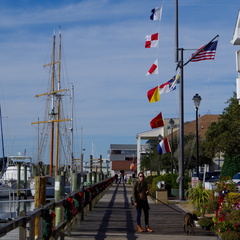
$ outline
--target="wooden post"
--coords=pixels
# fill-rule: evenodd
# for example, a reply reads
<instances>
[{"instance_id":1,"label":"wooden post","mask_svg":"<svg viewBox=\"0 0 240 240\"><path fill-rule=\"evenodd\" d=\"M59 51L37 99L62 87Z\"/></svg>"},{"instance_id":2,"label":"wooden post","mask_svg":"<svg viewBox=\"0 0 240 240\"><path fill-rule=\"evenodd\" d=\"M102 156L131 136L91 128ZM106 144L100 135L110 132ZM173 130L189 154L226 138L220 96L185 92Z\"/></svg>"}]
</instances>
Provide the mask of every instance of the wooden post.
<instances>
[{"instance_id":1,"label":"wooden post","mask_svg":"<svg viewBox=\"0 0 240 240\"><path fill-rule=\"evenodd\" d=\"M56 175L55 178L55 200L56 202L60 200L64 197L64 192L65 186L64 182L65 182L64 176ZM62 213L63 211L62 207L56 207L55 210L56 217L55 220L55 225L56 227L61 220L62 222L63 215Z\"/></svg>"},{"instance_id":2,"label":"wooden post","mask_svg":"<svg viewBox=\"0 0 240 240\"><path fill-rule=\"evenodd\" d=\"M19 227L19 235L21 239L26 239L26 223L24 224L23 225ZM21 213L20 211L20 217L22 217L26 216L26 214L23 210Z\"/></svg>"},{"instance_id":3,"label":"wooden post","mask_svg":"<svg viewBox=\"0 0 240 240\"><path fill-rule=\"evenodd\" d=\"M20 189L19 191L20 187L21 173L21 164L19 161L17 164L17 198L19 201L20 197Z\"/></svg>"},{"instance_id":4,"label":"wooden post","mask_svg":"<svg viewBox=\"0 0 240 240\"><path fill-rule=\"evenodd\" d=\"M24 188L27 189L27 169L28 169L26 165L24 165ZM24 194L25 192L24 199L27 199L27 190L26 191L25 189Z\"/></svg>"},{"instance_id":5,"label":"wooden post","mask_svg":"<svg viewBox=\"0 0 240 240\"><path fill-rule=\"evenodd\" d=\"M79 190L81 182L81 175L78 173L73 173L71 174L72 192L73 192L77 190Z\"/></svg>"},{"instance_id":6,"label":"wooden post","mask_svg":"<svg viewBox=\"0 0 240 240\"><path fill-rule=\"evenodd\" d=\"M34 207L37 208L40 206L45 205L46 201L46 177L44 176L36 176L35 179L35 190L34 203ZM38 226L39 218L36 218L35 221L34 231L35 233L35 238L39 237L38 236Z\"/></svg>"}]
</instances>

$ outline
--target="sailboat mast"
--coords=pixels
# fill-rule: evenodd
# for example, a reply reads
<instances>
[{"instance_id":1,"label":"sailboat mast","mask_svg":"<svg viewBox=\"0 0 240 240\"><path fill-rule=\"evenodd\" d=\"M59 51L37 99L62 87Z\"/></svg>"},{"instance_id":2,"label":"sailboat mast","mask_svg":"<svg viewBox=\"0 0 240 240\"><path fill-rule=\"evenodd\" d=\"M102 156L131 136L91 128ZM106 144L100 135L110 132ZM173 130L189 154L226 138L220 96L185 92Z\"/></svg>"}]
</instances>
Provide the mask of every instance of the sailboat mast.
<instances>
[{"instance_id":1,"label":"sailboat mast","mask_svg":"<svg viewBox=\"0 0 240 240\"><path fill-rule=\"evenodd\" d=\"M4 142L3 134L2 119L1 104L0 106L0 117L1 129L1 133L2 147L2 154L3 158L2 165L2 175L5 171L6 166L5 157Z\"/></svg>"},{"instance_id":2,"label":"sailboat mast","mask_svg":"<svg viewBox=\"0 0 240 240\"><path fill-rule=\"evenodd\" d=\"M60 123L59 121L57 122L56 133L56 167L55 171L57 174L59 167L59 146L60 128ZM59 42L58 59L58 80L57 89L59 92L60 88L61 72L61 32L59 32ZM61 104L60 106L61 97L59 93L57 96L57 120L59 120L60 120L61 108Z\"/></svg>"},{"instance_id":3,"label":"sailboat mast","mask_svg":"<svg viewBox=\"0 0 240 240\"><path fill-rule=\"evenodd\" d=\"M36 95L35 97L49 96L50 101L50 108L48 113L49 117L48 120L33 122L31 124L47 123L50 128L50 141L49 145L50 145L49 157L50 169L49 174L52 178L53 174L54 163L55 165L55 169L54 174L58 174L59 169L60 149L60 122L67 121L71 121L71 119L61 119L62 111L61 105L62 93L67 91L70 89L61 89L61 50L62 46L61 39L61 34L59 31L59 49L56 49L56 36L54 31L53 41L52 54L52 62L43 66L44 67L50 66L51 70L50 74L51 74L50 92L45 93ZM58 58L56 62L57 52L58 52ZM56 64L58 64L58 69L56 68Z\"/></svg>"},{"instance_id":4,"label":"sailboat mast","mask_svg":"<svg viewBox=\"0 0 240 240\"><path fill-rule=\"evenodd\" d=\"M71 129L70 127L71 133L71 169L73 169L73 164L74 160L73 149L74 142L73 133L73 112L74 108L73 110L74 102L74 86L72 83L71 94Z\"/></svg>"},{"instance_id":5,"label":"sailboat mast","mask_svg":"<svg viewBox=\"0 0 240 240\"><path fill-rule=\"evenodd\" d=\"M53 173L53 165L54 147L54 121L53 121L49 124L51 124L51 128L50 143L50 177L52 177ZM54 92L55 90L55 55L55 51L56 37L54 32L53 41L52 58L52 70L51 87L51 91ZM55 111L54 106L54 94L51 95L52 105L51 114L51 119L54 120Z\"/></svg>"}]
</instances>

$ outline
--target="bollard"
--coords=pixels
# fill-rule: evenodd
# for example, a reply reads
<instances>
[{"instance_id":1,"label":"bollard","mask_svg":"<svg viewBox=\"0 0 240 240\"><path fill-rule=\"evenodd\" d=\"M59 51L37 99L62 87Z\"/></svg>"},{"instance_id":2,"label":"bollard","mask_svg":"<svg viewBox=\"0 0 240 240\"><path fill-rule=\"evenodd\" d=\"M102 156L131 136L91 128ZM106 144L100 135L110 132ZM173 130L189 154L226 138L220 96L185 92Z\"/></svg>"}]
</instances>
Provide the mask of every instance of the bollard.
<instances>
[{"instance_id":1,"label":"bollard","mask_svg":"<svg viewBox=\"0 0 240 240\"><path fill-rule=\"evenodd\" d=\"M65 181L64 176L56 175L55 178L55 200L56 202L62 199L64 196ZM55 207L55 212L56 216L55 221L55 226L57 226L59 222L63 220L63 211L62 207L57 207L56 209Z\"/></svg>"}]
</instances>

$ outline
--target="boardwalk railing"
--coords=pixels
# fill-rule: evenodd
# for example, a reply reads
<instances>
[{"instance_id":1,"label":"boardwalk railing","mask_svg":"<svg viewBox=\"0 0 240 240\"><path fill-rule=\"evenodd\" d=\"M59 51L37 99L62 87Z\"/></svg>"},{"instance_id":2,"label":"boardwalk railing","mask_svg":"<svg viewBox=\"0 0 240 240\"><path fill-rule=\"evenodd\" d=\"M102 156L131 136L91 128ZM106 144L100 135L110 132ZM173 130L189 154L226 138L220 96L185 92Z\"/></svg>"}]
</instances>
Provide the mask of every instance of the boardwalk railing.
<instances>
[{"instance_id":1,"label":"boardwalk railing","mask_svg":"<svg viewBox=\"0 0 240 240\"><path fill-rule=\"evenodd\" d=\"M66 232L68 236L71 236L71 230L75 229L76 225L79 221L84 220L84 215L89 211L91 211L94 206L110 187L114 181L114 177L101 182L88 187L82 190L71 194L57 202L52 202L34 210L27 215L25 212L21 212L20 216L13 220L7 223L2 225L0 229L0 237L4 236L11 231L19 227L19 240L27 239L30 240L43 240L59 239L64 240L65 232ZM60 218L56 220L56 211L60 211Z\"/></svg>"}]
</instances>

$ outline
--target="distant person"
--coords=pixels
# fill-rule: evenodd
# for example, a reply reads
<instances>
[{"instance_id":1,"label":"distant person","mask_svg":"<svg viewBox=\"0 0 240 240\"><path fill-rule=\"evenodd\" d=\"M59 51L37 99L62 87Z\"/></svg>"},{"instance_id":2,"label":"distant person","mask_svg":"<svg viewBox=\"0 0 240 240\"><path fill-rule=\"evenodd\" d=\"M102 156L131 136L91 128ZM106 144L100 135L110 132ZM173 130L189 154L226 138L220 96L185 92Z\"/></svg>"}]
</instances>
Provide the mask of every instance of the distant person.
<instances>
[{"instance_id":1,"label":"distant person","mask_svg":"<svg viewBox=\"0 0 240 240\"><path fill-rule=\"evenodd\" d=\"M120 173L120 184L122 181L123 185L125 183L124 178L124 174L122 173Z\"/></svg>"},{"instance_id":2,"label":"distant person","mask_svg":"<svg viewBox=\"0 0 240 240\"><path fill-rule=\"evenodd\" d=\"M115 182L117 185L118 181L118 174L116 172L115 177Z\"/></svg>"},{"instance_id":3,"label":"distant person","mask_svg":"<svg viewBox=\"0 0 240 240\"><path fill-rule=\"evenodd\" d=\"M149 206L147 198L148 190L147 182L145 181L145 177L143 172L139 172L138 176L138 180L134 183L132 191L133 202L135 207L136 207L137 213L136 219L137 223L138 232L144 232L144 231L141 226L141 216L142 208L144 213L145 219L145 231L148 232L153 232L153 230L149 228Z\"/></svg>"}]
</instances>

